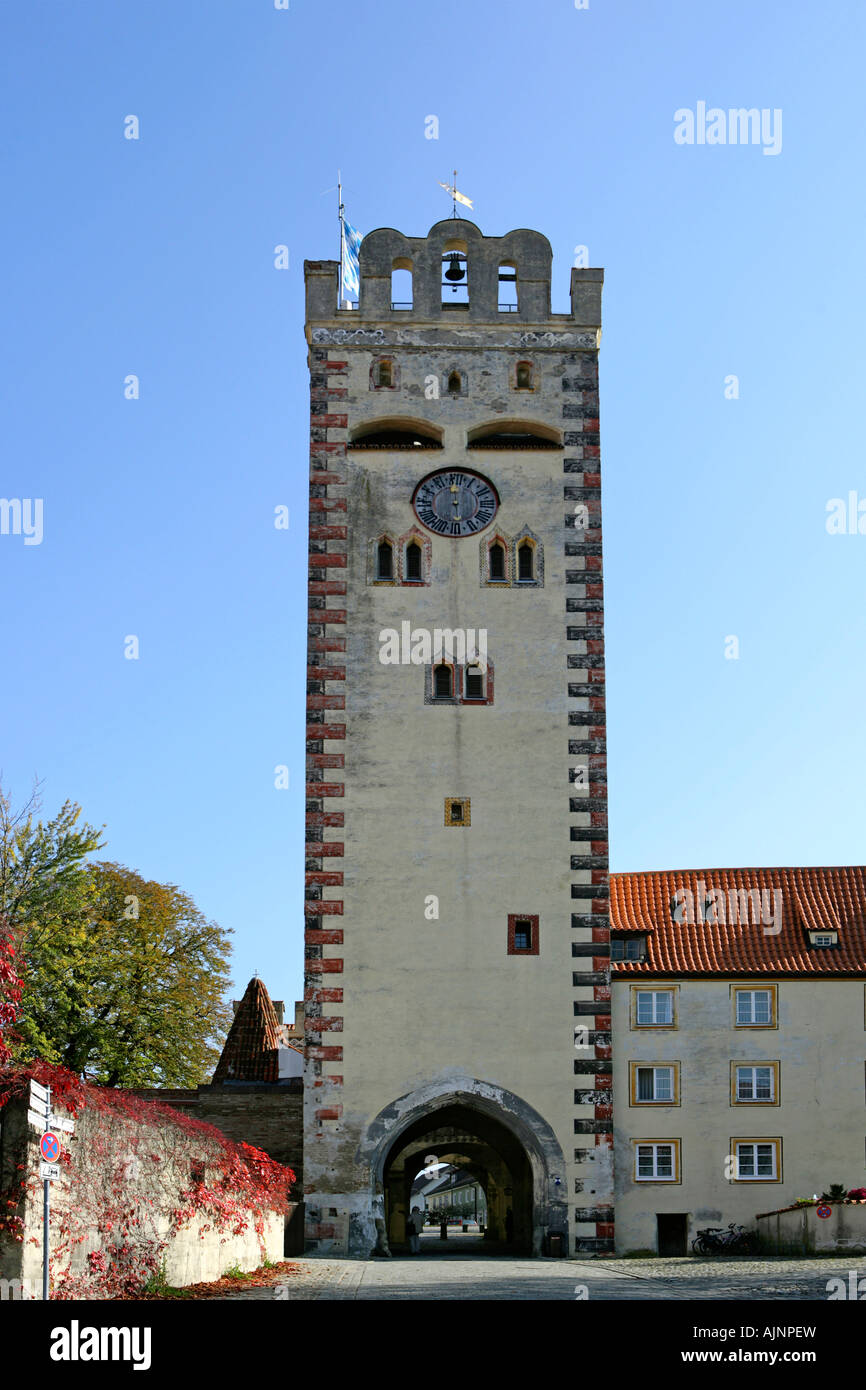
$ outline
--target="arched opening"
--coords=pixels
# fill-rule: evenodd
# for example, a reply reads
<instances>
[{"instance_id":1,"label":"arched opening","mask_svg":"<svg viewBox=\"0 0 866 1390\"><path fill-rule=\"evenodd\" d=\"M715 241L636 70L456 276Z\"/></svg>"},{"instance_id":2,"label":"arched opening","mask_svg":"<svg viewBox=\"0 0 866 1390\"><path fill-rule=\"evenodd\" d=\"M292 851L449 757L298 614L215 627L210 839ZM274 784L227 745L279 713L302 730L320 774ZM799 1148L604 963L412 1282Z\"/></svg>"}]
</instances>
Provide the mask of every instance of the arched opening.
<instances>
[{"instance_id":1,"label":"arched opening","mask_svg":"<svg viewBox=\"0 0 866 1390\"><path fill-rule=\"evenodd\" d=\"M405 563L404 576L407 581L419 583L422 579L422 550L417 541L413 540L407 544L405 551Z\"/></svg>"},{"instance_id":2,"label":"arched opening","mask_svg":"<svg viewBox=\"0 0 866 1390\"><path fill-rule=\"evenodd\" d=\"M515 385L517 390L532 390L534 386L533 368L531 362L525 361L521 361L516 364L516 374Z\"/></svg>"},{"instance_id":3,"label":"arched opening","mask_svg":"<svg viewBox=\"0 0 866 1390\"><path fill-rule=\"evenodd\" d=\"M433 689L434 697L438 699L451 699L453 695L453 672L451 666L443 663L435 667L433 673Z\"/></svg>"},{"instance_id":4,"label":"arched opening","mask_svg":"<svg viewBox=\"0 0 866 1390\"><path fill-rule=\"evenodd\" d=\"M393 547L387 540L381 540L377 548L377 566L376 577L380 580L393 580Z\"/></svg>"},{"instance_id":5,"label":"arched opening","mask_svg":"<svg viewBox=\"0 0 866 1390\"><path fill-rule=\"evenodd\" d=\"M442 308L467 309L469 301L469 286L467 248L464 243L449 243L442 258Z\"/></svg>"},{"instance_id":6,"label":"arched opening","mask_svg":"<svg viewBox=\"0 0 866 1390\"><path fill-rule=\"evenodd\" d=\"M462 389L462 381L460 373L456 370L451 372L448 377L448 382L447 389L449 394L460 394Z\"/></svg>"},{"instance_id":7,"label":"arched opening","mask_svg":"<svg viewBox=\"0 0 866 1390\"><path fill-rule=\"evenodd\" d=\"M518 581L530 582L535 579L535 556L533 543L527 540L519 543L517 554L517 575Z\"/></svg>"},{"instance_id":8,"label":"arched opening","mask_svg":"<svg viewBox=\"0 0 866 1390\"><path fill-rule=\"evenodd\" d=\"M393 364L390 359L381 359L374 365L374 384L376 388L391 388L393 385Z\"/></svg>"},{"instance_id":9,"label":"arched opening","mask_svg":"<svg viewBox=\"0 0 866 1390\"><path fill-rule=\"evenodd\" d=\"M518 306L517 271L514 263L501 263L499 267L499 274L498 307L500 312L517 312Z\"/></svg>"},{"instance_id":10,"label":"arched opening","mask_svg":"<svg viewBox=\"0 0 866 1390\"><path fill-rule=\"evenodd\" d=\"M353 450L368 449L387 449L391 450L414 449L442 449L441 437L442 432L428 422L399 417L393 417L368 422L356 429L347 446Z\"/></svg>"},{"instance_id":11,"label":"arched opening","mask_svg":"<svg viewBox=\"0 0 866 1390\"><path fill-rule=\"evenodd\" d=\"M412 263L404 258L394 259L391 277L391 310L411 310L413 306L413 286Z\"/></svg>"},{"instance_id":12,"label":"arched opening","mask_svg":"<svg viewBox=\"0 0 866 1390\"><path fill-rule=\"evenodd\" d=\"M563 447L560 433L552 427L531 420L497 420L471 430L467 442L467 449L527 450L532 449L557 449Z\"/></svg>"},{"instance_id":13,"label":"arched opening","mask_svg":"<svg viewBox=\"0 0 866 1390\"><path fill-rule=\"evenodd\" d=\"M505 548L499 540L494 540L489 547L488 554L488 575L490 582L504 582L506 578L505 562L506 558Z\"/></svg>"},{"instance_id":14,"label":"arched opening","mask_svg":"<svg viewBox=\"0 0 866 1390\"><path fill-rule=\"evenodd\" d=\"M385 1236L392 1251L409 1250L407 1219L415 1207L425 1215L420 1246L421 1255L445 1256L452 1255L532 1254L536 1247L533 1166L523 1143L505 1121L460 1101L449 1102L416 1120L393 1143L385 1156L383 1174Z\"/></svg>"}]
</instances>

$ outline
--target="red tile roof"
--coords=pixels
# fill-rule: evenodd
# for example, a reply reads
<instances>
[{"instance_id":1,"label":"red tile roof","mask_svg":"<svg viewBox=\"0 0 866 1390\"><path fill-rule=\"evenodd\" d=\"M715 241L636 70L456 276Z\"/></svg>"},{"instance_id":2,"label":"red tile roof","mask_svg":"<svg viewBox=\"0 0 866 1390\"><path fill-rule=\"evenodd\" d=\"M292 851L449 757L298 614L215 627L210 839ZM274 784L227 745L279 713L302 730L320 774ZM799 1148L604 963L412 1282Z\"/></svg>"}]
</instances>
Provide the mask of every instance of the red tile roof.
<instances>
[{"instance_id":1,"label":"red tile roof","mask_svg":"<svg viewBox=\"0 0 866 1390\"><path fill-rule=\"evenodd\" d=\"M237 1010L213 1077L213 1082L217 1084L228 1081L276 1082L278 1078L278 1052L280 1044L280 1027L273 1004L262 980L255 976L249 983Z\"/></svg>"},{"instance_id":2,"label":"red tile roof","mask_svg":"<svg viewBox=\"0 0 866 1390\"><path fill-rule=\"evenodd\" d=\"M611 929L614 934L646 933L646 960L613 962L612 972L631 975L690 974L843 975L866 974L866 866L813 868L746 868L611 874ZM837 930L838 947L811 948L808 930ZM764 899L755 898L744 922L744 901L735 896L737 890L762 890ZM781 895L781 932L769 935L764 928L772 925L777 890ZM684 919L689 899L679 889L691 892L695 919L674 921L673 900L679 905L679 916ZM714 888L723 891L725 900L714 899L716 921L705 920L711 914L704 901Z\"/></svg>"}]
</instances>

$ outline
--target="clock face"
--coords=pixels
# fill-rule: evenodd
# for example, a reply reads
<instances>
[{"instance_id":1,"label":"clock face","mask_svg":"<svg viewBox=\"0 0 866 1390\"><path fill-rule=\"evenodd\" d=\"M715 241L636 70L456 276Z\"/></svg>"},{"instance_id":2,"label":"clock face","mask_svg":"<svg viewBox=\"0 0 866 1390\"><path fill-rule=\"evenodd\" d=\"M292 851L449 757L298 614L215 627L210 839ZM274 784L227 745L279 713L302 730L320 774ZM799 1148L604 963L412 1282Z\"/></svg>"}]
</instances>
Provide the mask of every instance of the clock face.
<instances>
[{"instance_id":1,"label":"clock face","mask_svg":"<svg viewBox=\"0 0 866 1390\"><path fill-rule=\"evenodd\" d=\"M498 509L498 497L492 485L479 475L467 471L443 470L428 476L418 484L413 497L413 504L417 517L427 529L447 537L462 537L478 533L490 524Z\"/></svg>"}]
</instances>

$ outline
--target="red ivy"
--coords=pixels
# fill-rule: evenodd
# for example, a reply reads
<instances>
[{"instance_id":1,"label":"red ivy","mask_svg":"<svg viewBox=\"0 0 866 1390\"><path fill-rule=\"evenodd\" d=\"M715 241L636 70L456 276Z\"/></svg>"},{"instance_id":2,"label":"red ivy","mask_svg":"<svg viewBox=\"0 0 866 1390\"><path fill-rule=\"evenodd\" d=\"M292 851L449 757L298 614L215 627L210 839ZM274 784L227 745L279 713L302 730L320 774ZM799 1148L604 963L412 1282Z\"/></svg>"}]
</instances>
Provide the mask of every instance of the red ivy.
<instances>
[{"instance_id":1,"label":"red ivy","mask_svg":"<svg viewBox=\"0 0 866 1390\"><path fill-rule=\"evenodd\" d=\"M5 932L0 932L0 1066L5 1066L10 1060L10 1051L4 1039L4 1033L14 1026L17 1020L18 1006L22 992L21 980L17 972L15 961L16 953L11 936Z\"/></svg>"},{"instance_id":2,"label":"red ivy","mask_svg":"<svg viewBox=\"0 0 866 1390\"><path fill-rule=\"evenodd\" d=\"M171 1237L186 1224L200 1219L203 1229L238 1235L254 1229L264 1258L265 1214L286 1211L295 1173L252 1146L232 1141L211 1125L195 1119L160 1102L146 1101L126 1091L90 1085L60 1066L39 1062L20 1068L0 1065L0 1105L25 1094L31 1078L51 1088L53 1102L74 1116L95 1111L110 1123L89 1126L86 1148L75 1152L78 1135L70 1136L64 1145L65 1186L72 1183L72 1203L59 1206L52 1257L54 1297L62 1299L89 1297L113 1298L136 1294L158 1270ZM27 1191L34 1192L38 1179L19 1162L17 1179L0 1196L0 1232L22 1241L21 1203ZM96 1233L100 1236L100 1248L87 1254L87 1274L72 1276L68 1267L71 1250ZM182 1163L193 1176L188 1186L179 1191L175 1168ZM139 1171L145 1184L136 1183Z\"/></svg>"}]
</instances>

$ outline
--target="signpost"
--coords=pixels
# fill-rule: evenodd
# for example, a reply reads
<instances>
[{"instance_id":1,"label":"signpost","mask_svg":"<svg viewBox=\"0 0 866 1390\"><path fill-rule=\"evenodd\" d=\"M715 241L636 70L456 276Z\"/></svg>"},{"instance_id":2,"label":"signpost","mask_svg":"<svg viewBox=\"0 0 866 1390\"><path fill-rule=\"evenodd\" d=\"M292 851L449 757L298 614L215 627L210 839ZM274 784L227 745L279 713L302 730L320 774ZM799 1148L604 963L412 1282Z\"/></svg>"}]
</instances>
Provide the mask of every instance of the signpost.
<instances>
[{"instance_id":1,"label":"signpost","mask_svg":"<svg viewBox=\"0 0 866 1390\"><path fill-rule=\"evenodd\" d=\"M54 1130L64 1133L74 1133L74 1121L53 1114L51 1108L51 1089L42 1085L31 1079L28 1100L28 1123L43 1131L40 1141L41 1159L39 1173L44 1185L43 1210L43 1300L47 1301L49 1297L50 1249L50 1182L61 1178L61 1145Z\"/></svg>"}]
</instances>

